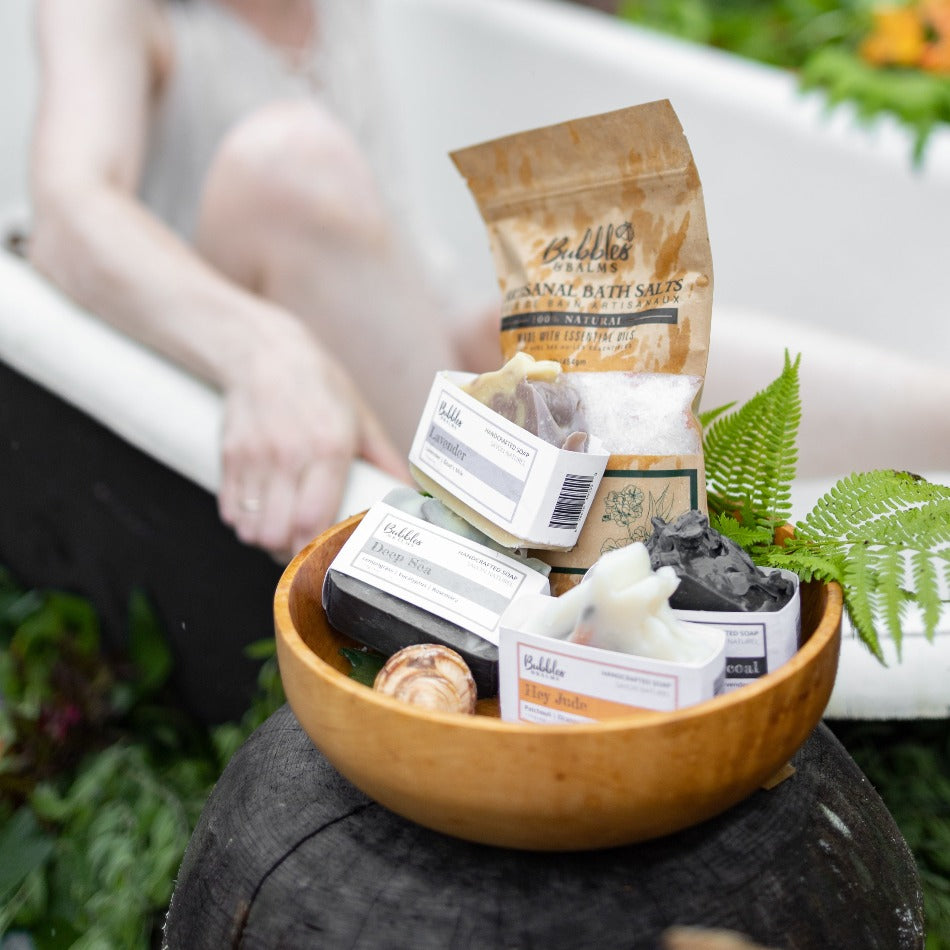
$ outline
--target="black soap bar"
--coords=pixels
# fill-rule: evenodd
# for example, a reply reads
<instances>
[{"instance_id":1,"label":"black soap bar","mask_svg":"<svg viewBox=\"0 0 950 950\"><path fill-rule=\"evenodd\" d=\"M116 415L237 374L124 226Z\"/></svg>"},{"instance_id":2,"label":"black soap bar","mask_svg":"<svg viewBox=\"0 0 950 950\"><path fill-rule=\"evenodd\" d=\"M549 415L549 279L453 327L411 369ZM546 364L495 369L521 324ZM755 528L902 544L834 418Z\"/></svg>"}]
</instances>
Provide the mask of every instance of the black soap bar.
<instances>
[{"instance_id":1,"label":"black soap bar","mask_svg":"<svg viewBox=\"0 0 950 950\"><path fill-rule=\"evenodd\" d=\"M498 690L498 648L487 640L445 619L396 597L365 582L330 568L326 574L322 594L323 607L330 625L339 632L388 656L411 644L429 643L442 644L458 652L470 667L480 698L496 697Z\"/></svg>"},{"instance_id":2,"label":"black soap bar","mask_svg":"<svg viewBox=\"0 0 950 950\"><path fill-rule=\"evenodd\" d=\"M662 566L672 566L681 581L669 602L674 609L719 611L777 611L791 599L795 590L794 582L777 571L761 571L740 546L711 527L706 516L692 509L669 524L659 518L653 518L653 533L646 542L654 571Z\"/></svg>"}]
</instances>

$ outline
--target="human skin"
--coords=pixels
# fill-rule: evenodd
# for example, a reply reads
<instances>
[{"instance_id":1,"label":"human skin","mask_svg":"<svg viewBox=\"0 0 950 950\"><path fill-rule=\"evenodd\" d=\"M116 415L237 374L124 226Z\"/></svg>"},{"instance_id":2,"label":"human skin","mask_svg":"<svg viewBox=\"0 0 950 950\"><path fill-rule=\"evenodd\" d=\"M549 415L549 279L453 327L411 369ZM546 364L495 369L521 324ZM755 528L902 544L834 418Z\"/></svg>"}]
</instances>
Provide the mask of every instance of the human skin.
<instances>
[{"instance_id":1,"label":"human skin","mask_svg":"<svg viewBox=\"0 0 950 950\"><path fill-rule=\"evenodd\" d=\"M493 369L493 314L478 314L452 331L439 318L438 305L394 240L367 165L348 132L315 102L277 102L242 121L224 141L208 175L194 247L181 239L136 198L144 161L150 115L174 65L174 51L163 7L153 0L38 0L37 32L42 80L32 159L34 221L29 254L35 267L90 311L217 387L223 393L222 472L218 500L221 516L245 542L265 547L284 559L333 521L351 462L359 456L398 478L408 479L405 450L433 372L441 368ZM223 0L266 38L285 47L309 42L312 5L294 0Z\"/></svg>"}]
</instances>

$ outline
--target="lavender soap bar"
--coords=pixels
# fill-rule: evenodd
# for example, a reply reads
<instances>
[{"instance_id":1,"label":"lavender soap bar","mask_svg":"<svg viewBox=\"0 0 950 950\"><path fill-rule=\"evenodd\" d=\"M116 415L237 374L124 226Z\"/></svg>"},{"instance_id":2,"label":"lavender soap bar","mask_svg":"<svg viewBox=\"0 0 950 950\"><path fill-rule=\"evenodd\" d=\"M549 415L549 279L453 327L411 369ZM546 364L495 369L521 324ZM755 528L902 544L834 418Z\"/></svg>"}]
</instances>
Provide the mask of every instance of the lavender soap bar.
<instances>
[{"instance_id":1,"label":"lavender soap bar","mask_svg":"<svg viewBox=\"0 0 950 950\"><path fill-rule=\"evenodd\" d=\"M382 501L371 507L328 569L321 597L330 626L387 656L410 644L429 643L441 644L457 651L470 667L481 698L498 694L498 629L502 613L517 595L549 591L547 575L533 568L531 561L503 554L471 538Z\"/></svg>"}]
</instances>

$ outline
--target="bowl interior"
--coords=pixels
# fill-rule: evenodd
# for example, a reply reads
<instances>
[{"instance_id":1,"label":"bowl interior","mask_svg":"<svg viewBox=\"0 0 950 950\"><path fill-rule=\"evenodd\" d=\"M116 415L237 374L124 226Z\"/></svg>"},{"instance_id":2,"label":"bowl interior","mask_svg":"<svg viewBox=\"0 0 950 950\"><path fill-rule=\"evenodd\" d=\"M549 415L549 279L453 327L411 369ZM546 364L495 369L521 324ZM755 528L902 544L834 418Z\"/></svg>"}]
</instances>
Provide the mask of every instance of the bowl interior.
<instances>
[{"instance_id":1,"label":"bowl interior","mask_svg":"<svg viewBox=\"0 0 950 950\"><path fill-rule=\"evenodd\" d=\"M320 604L323 581L327 570L342 546L362 518L360 513L331 528L302 551L288 567L280 586L275 604L287 609L274 611L278 633L295 641L319 662L314 664L314 671L325 676L332 670L342 675L351 684L349 662L341 652L341 648L360 646L357 641L329 626ZM836 657L842 610L841 590L838 586L814 582L801 584L802 638L800 650L786 665L737 692L708 701L720 702L732 696L745 696L778 678L788 676L803 666L813 662L817 654L833 647ZM477 713L489 716L498 716L497 699L479 701ZM670 713L657 713L647 710L631 710L631 720L660 716L680 716L685 710ZM426 717L434 714L412 708L413 713ZM515 728L535 728L521 724L507 723ZM371 697L384 702L389 701L370 692ZM559 727L541 726L545 730ZM577 729L577 724L566 728Z\"/></svg>"}]
</instances>

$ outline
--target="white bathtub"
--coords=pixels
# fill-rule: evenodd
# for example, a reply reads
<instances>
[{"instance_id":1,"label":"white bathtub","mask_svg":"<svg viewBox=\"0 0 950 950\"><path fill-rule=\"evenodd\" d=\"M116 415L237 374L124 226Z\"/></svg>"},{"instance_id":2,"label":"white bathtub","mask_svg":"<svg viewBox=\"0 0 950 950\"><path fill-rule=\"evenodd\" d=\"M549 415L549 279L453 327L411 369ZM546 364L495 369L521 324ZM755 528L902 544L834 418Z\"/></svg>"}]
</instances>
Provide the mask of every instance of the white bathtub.
<instances>
[{"instance_id":1,"label":"white bathtub","mask_svg":"<svg viewBox=\"0 0 950 950\"><path fill-rule=\"evenodd\" d=\"M704 186L715 268L716 298L708 389L741 399L778 374L784 347L803 350L807 400L829 407L837 391L849 386L854 403L899 404L900 392L883 400L873 371L876 359L895 380L911 379L907 368L934 387L946 384L950 326L946 279L950 257L950 132L935 135L922 170L912 170L908 137L890 121L861 129L844 108L827 117L819 97L801 95L791 76L639 30L603 14L554 0L381 0L382 34L389 40L383 64L396 95L395 110L411 155L412 191L463 261L474 293L491 294L496 283L477 209L447 155L450 150L513 131L660 98L670 98L689 138ZM14 257L0 252L0 359L106 425L123 438L210 492L218 487L219 394L71 305ZM857 716L944 716L950 707L950 628L934 647L911 634L905 642L903 663L884 669L853 638L845 637L840 678L828 714ZM26 215L27 141L35 85L30 34L31 0L4 0L0 6L0 142L0 218ZM799 515L823 487L850 470L821 464L828 440L863 450L877 438L855 426L827 432L815 425L796 495ZM741 380L749 391L728 391L728 373L716 373L736 340L716 334L716 313L733 314L751 323L761 366ZM949 438L901 463L950 482ZM340 514L359 510L380 493L385 482L361 465ZM888 459L886 439L880 438L876 458Z\"/></svg>"}]
</instances>

